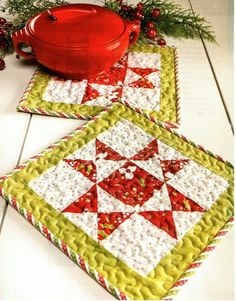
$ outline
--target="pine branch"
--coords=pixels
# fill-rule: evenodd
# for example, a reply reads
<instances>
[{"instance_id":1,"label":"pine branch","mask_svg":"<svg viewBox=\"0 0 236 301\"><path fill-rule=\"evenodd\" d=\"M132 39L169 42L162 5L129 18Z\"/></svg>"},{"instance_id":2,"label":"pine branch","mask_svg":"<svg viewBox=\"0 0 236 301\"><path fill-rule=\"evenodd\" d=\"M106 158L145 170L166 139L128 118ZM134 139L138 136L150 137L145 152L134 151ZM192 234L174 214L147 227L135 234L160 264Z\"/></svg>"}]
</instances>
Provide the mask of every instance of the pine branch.
<instances>
[{"instance_id":1,"label":"pine branch","mask_svg":"<svg viewBox=\"0 0 236 301\"><path fill-rule=\"evenodd\" d=\"M5 12L8 15L13 16L13 22L17 28L23 28L28 19L42 11L56 6L63 5L69 3L64 0L46 0L42 1L38 0L6 0L4 4L1 8L1 10Z\"/></svg>"},{"instance_id":2,"label":"pine branch","mask_svg":"<svg viewBox=\"0 0 236 301\"><path fill-rule=\"evenodd\" d=\"M194 15L190 9L184 9L179 5L170 0L143 0L140 2L144 4L143 12L144 18L142 21L141 26L144 32L145 24L151 20L155 25L157 29L160 36L164 35L169 36L176 38L183 39L200 39L200 37L207 40L211 42L216 42L214 33L211 26L205 19L199 15ZM111 9L116 12L119 12L119 3L115 0L106 0L105 5L106 7ZM157 19L153 19L151 16L152 9L159 8L161 12L161 15Z\"/></svg>"}]
</instances>

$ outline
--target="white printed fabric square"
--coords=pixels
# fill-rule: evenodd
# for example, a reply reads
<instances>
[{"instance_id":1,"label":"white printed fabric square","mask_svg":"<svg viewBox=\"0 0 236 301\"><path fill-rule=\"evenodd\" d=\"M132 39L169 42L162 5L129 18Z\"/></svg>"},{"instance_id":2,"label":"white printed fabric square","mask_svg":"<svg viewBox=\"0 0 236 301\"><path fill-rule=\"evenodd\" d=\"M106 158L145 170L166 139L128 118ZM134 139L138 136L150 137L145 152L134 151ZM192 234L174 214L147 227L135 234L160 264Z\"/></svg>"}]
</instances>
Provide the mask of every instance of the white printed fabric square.
<instances>
[{"instance_id":1,"label":"white printed fabric square","mask_svg":"<svg viewBox=\"0 0 236 301\"><path fill-rule=\"evenodd\" d=\"M120 102L144 115L155 122L165 122L172 126L177 126L179 123L179 103L177 83L176 64L176 50L172 47L153 47L149 45L136 48L128 52L114 65L107 71L93 79L75 80L64 79L49 73L45 70L41 68L37 71L30 82L22 99L17 107L19 111L68 118L88 119L110 106L115 102Z\"/></svg>"},{"instance_id":2,"label":"white printed fabric square","mask_svg":"<svg viewBox=\"0 0 236 301\"><path fill-rule=\"evenodd\" d=\"M216 201L229 185L227 181L161 141L148 134L142 129L126 119L122 119L106 131L101 133L94 139L77 151L29 182L30 188L48 203L110 252L142 276L146 276L160 261L202 217Z\"/></svg>"}]
</instances>

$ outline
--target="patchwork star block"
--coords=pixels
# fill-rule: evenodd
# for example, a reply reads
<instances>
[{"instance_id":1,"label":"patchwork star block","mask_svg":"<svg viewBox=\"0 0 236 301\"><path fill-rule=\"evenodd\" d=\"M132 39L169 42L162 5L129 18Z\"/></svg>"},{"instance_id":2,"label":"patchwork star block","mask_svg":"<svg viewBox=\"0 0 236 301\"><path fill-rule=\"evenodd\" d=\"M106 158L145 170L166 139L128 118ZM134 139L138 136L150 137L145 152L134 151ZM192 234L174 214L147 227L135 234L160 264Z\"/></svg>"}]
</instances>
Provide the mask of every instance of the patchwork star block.
<instances>
[{"instance_id":1,"label":"patchwork star block","mask_svg":"<svg viewBox=\"0 0 236 301\"><path fill-rule=\"evenodd\" d=\"M46 236L84 269L117 297L121 299L144 300L160 300L172 295L181 278L195 263L205 250L231 219L233 214L233 169L231 165L220 158L200 148L173 132L168 128L154 123L119 102L92 121L57 143L40 155L33 158L0 180L0 191L4 198ZM123 64L131 65L138 60L133 55L130 60L123 60ZM119 283L114 275L123 275L124 279Z\"/></svg>"},{"instance_id":2,"label":"patchwork star block","mask_svg":"<svg viewBox=\"0 0 236 301\"><path fill-rule=\"evenodd\" d=\"M148 118L155 122L162 122L174 127L178 126L179 122L179 102L177 82L178 82L176 70L176 49L172 47L161 47L150 45L132 46L126 54L113 66L107 71L93 79L77 80L64 79L49 73L41 67L37 70L29 84L17 108L19 111L68 118L89 119L116 102L120 102L144 115Z\"/></svg>"}]
</instances>

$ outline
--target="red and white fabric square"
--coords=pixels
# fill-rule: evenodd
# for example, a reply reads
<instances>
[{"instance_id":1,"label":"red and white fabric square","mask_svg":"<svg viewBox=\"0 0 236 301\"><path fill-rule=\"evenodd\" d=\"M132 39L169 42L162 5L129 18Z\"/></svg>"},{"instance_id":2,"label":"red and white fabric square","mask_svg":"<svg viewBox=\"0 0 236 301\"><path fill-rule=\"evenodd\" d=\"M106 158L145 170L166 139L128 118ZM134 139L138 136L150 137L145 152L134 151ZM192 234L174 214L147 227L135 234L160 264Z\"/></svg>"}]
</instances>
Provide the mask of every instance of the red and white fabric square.
<instances>
[{"instance_id":1,"label":"red and white fabric square","mask_svg":"<svg viewBox=\"0 0 236 301\"><path fill-rule=\"evenodd\" d=\"M120 98L132 107L144 109L152 111L158 111L160 103L160 70L161 66L159 53L129 52L116 64L107 72L94 79L78 81L74 80L66 80L56 77L51 78L47 86L42 99L49 102L72 104L81 104L91 106L102 106L106 107L116 101Z\"/></svg>"},{"instance_id":2,"label":"red and white fabric square","mask_svg":"<svg viewBox=\"0 0 236 301\"><path fill-rule=\"evenodd\" d=\"M219 196L228 186L228 181L206 169L166 144L148 134L140 128L123 118L108 130L100 134L83 147L71 155L65 158L29 183L30 187L47 202L109 251L141 275L147 275L157 264L200 219L205 212L212 206Z\"/></svg>"}]
</instances>

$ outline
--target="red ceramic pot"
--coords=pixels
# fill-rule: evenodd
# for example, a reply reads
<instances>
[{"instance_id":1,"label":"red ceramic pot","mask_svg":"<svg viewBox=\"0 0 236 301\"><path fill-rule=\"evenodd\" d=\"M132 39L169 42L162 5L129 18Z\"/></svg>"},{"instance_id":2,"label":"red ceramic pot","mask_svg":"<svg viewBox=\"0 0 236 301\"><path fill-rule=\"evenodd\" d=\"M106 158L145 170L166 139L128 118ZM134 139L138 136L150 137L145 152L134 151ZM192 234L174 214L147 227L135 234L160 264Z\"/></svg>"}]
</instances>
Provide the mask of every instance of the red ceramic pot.
<instances>
[{"instance_id":1,"label":"red ceramic pot","mask_svg":"<svg viewBox=\"0 0 236 301\"><path fill-rule=\"evenodd\" d=\"M107 70L123 56L129 46L136 42L140 29L140 22L123 20L120 16L110 10L96 5L84 4L71 4L50 9L39 14L31 18L27 23L24 29L14 33L12 36L15 49L18 54L26 58L35 58L40 63L63 77L77 79L92 78ZM22 50L22 44L26 44L32 48L32 54Z\"/></svg>"}]
</instances>

